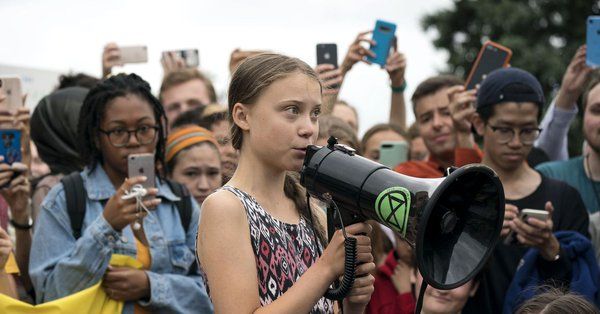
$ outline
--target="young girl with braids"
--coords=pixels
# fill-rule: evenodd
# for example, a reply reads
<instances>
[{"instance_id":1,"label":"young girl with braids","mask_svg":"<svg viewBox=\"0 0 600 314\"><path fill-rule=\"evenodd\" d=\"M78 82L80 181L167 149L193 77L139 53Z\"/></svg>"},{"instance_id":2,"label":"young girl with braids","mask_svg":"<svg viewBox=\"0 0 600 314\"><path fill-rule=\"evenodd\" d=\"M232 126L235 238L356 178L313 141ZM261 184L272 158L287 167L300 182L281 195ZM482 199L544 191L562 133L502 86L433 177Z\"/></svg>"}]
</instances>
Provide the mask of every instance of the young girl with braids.
<instances>
[{"instance_id":1,"label":"young girl with braids","mask_svg":"<svg viewBox=\"0 0 600 314\"><path fill-rule=\"evenodd\" d=\"M338 230L321 255L324 223L322 211L314 206L313 220L318 234L313 233L304 191L288 172L297 172L301 169L307 146L314 143L318 134L318 118L322 101L322 88L315 72L305 63L297 59L275 54L263 54L244 60L233 75L229 89L229 115L232 122L232 144L240 151L239 164L231 180L221 189L207 198L203 204L197 244L199 257L216 313L334 313L334 303L322 297L333 281L344 273L344 237ZM348 234L357 238L358 262L363 263L357 267L357 277L349 296L343 303L344 313L362 313L372 294L374 277L369 274L374 268L369 236L370 228L365 222L346 227Z\"/></svg>"},{"instance_id":2,"label":"young girl with braids","mask_svg":"<svg viewBox=\"0 0 600 314\"><path fill-rule=\"evenodd\" d=\"M119 74L102 81L87 94L79 118L79 130L80 156L87 166L80 174L86 191L85 210L80 237L75 237L67 210L65 191L62 183L54 186L44 200L35 228L30 261L30 272L39 304L67 296L90 287L102 280L102 287L110 298L125 302L122 313L172 313L211 312L212 308L195 262L195 237L199 214L198 204L192 199L192 216L186 233L175 204L179 200L157 170L156 188L148 189L149 198L143 202L151 210L148 216L138 211L135 198L126 200L122 198L132 187L145 181L145 176L127 178L127 156L133 154L154 153L157 168L164 168L165 132L166 118L161 104L151 93L149 84L136 75ZM112 254L130 255L143 265L143 269L109 266ZM137 223L141 224L140 228L132 227Z\"/></svg>"}]
</instances>

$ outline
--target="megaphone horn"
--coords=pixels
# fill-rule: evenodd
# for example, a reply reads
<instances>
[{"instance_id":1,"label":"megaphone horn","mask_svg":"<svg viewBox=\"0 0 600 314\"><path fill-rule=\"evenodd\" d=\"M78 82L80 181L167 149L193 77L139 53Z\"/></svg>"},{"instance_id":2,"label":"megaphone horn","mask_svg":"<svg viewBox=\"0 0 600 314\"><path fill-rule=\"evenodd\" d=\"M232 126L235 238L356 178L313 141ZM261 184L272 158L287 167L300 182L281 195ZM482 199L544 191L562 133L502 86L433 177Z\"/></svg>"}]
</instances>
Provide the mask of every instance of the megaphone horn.
<instances>
[{"instance_id":1,"label":"megaphone horn","mask_svg":"<svg viewBox=\"0 0 600 314\"><path fill-rule=\"evenodd\" d=\"M399 174L382 165L355 154L353 150L339 144L333 138L326 147L308 146L300 180L310 195L325 202L333 202L338 208L344 225L371 220L375 220L393 229L416 250L417 266L427 284L442 290L453 289L469 281L481 270L499 239L504 213L504 191L499 179L493 170L483 165L477 164L468 165L448 172L446 178L432 179L422 179Z\"/></svg>"}]
</instances>

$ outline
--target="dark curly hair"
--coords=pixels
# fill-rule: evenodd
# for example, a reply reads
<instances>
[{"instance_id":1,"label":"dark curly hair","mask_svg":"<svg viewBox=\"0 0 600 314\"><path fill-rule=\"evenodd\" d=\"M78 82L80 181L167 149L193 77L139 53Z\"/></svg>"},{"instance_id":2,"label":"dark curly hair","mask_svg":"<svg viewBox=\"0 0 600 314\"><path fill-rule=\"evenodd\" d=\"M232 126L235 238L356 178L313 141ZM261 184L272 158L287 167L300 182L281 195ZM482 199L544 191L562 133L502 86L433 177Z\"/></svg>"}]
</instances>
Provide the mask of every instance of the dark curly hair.
<instances>
[{"instance_id":1,"label":"dark curly hair","mask_svg":"<svg viewBox=\"0 0 600 314\"><path fill-rule=\"evenodd\" d=\"M167 135L165 126L167 122L166 116L162 105L159 101L151 92L150 85L139 76L135 74L119 74L110 77L102 81L87 94L80 112L78 126L78 133L80 145L79 150L80 155L84 163L93 171L97 165L103 163L103 158L102 153L96 144L96 139L99 135L100 125L106 109L107 104L117 97L122 97L128 95L135 95L148 102L151 106L158 125L158 139L155 152L155 157L157 169L156 173L160 174L159 169L164 169L165 140Z\"/></svg>"}]
</instances>

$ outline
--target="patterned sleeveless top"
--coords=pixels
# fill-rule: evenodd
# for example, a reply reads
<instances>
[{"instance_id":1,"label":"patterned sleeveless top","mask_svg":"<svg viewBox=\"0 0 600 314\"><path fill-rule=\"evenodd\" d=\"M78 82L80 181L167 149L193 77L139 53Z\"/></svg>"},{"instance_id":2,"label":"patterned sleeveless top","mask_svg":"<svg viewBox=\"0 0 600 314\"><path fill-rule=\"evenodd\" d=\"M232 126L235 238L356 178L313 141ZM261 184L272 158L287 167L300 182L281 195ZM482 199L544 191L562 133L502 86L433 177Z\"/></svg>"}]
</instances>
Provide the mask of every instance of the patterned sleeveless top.
<instances>
[{"instance_id":1,"label":"patterned sleeveless top","mask_svg":"<svg viewBox=\"0 0 600 314\"><path fill-rule=\"evenodd\" d=\"M318 259L315 243L315 234L301 215L299 224L287 224L276 219L266 212L258 202L250 195L236 188L229 186L225 186L221 189L229 191L238 197L242 203L248 219L252 247L255 254L259 286L258 287L261 306L269 305L288 290L306 271ZM325 298L321 298L310 313L333 313L333 302Z\"/></svg>"}]
</instances>

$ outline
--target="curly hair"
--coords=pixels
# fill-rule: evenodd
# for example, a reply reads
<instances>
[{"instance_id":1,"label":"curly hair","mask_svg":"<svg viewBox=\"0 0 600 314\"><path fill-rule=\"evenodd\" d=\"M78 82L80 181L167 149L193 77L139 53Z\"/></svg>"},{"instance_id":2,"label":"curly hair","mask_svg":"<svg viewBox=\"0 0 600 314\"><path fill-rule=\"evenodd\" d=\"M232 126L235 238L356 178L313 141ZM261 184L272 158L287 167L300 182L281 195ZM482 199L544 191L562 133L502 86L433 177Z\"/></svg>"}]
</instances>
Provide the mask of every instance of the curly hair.
<instances>
[{"instance_id":1,"label":"curly hair","mask_svg":"<svg viewBox=\"0 0 600 314\"><path fill-rule=\"evenodd\" d=\"M149 84L136 74L119 74L110 77L102 81L87 94L80 112L78 126L78 133L80 145L79 152L84 164L88 166L92 172L97 165L103 163L103 157L102 152L96 144L99 133L100 126L106 110L107 105L116 98L128 95L135 95L148 102L152 108L156 120L158 125L158 139L155 152L155 159L157 162L157 169L156 173L159 174L159 169L164 169L165 161L164 162L166 130L165 126L167 121L163 107L157 98L151 93L151 89Z\"/></svg>"}]
</instances>

